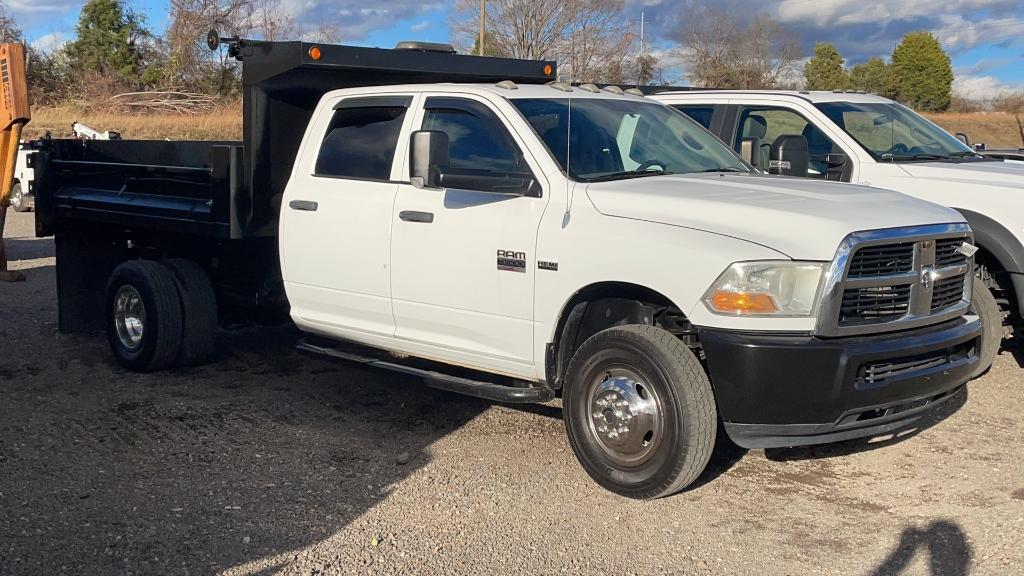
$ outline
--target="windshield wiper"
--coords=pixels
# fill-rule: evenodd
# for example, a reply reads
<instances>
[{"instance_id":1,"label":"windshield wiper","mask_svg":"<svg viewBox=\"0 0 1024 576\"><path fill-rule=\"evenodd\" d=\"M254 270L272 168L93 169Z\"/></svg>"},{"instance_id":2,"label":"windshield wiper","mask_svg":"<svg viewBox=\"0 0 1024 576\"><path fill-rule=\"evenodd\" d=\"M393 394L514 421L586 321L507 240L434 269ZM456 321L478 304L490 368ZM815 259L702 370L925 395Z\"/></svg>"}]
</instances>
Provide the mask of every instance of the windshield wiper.
<instances>
[{"instance_id":1,"label":"windshield wiper","mask_svg":"<svg viewBox=\"0 0 1024 576\"><path fill-rule=\"evenodd\" d=\"M907 160L948 160L952 159L949 155L929 154L915 154L910 156L893 156L892 160L900 161Z\"/></svg>"},{"instance_id":2,"label":"windshield wiper","mask_svg":"<svg viewBox=\"0 0 1024 576\"><path fill-rule=\"evenodd\" d=\"M695 171L695 173L701 173L724 172L747 173L750 171L740 169L733 167L718 167L714 168L706 169Z\"/></svg>"},{"instance_id":3,"label":"windshield wiper","mask_svg":"<svg viewBox=\"0 0 1024 576\"><path fill-rule=\"evenodd\" d=\"M639 171L632 170L628 171L623 171L604 174L586 179L587 182L600 182L624 179L636 178L650 176L656 176L672 174L670 171L652 170Z\"/></svg>"}]
</instances>

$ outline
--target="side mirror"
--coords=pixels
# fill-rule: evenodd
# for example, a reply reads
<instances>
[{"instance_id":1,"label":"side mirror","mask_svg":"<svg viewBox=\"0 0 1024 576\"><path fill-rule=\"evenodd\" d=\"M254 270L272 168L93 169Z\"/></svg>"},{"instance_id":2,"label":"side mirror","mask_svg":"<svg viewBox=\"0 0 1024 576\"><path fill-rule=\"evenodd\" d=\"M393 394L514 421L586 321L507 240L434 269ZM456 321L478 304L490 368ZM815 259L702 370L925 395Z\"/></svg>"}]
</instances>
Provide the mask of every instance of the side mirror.
<instances>
[{"instance_id":1,"label":"side mirror","mask_svg":"<svg viewBox=\"0 0 1024 576\"><path fill-rule=\"evenodd\" d=\"M808 177L809 159L807 139L801 135L784 135L778 136L771 146L770 153L768 171L771 174L799 177Z\"/></svg>"},{"instance_id":2,"label":"side mirror","mask_svg":"<svg viewBox=\"0 0 1024 576\"><path fill-rule=\"evenodd\" d=\"M968 135L962 132L957 132L955 135L956 138L966 145L969 146L971 145Z\"/></svg>"},{"instance_id":3,"label":"side mirror","mask_svg":"<svg viewBox=\"0 0 1024 576\"><path fill-rule=\"evenodd\" d=\"M743 159L756 168L763 169L760 165L761 154L760 149L760 139L756 137L743 137L741 143L740 150L740 154Z\"/></svg>"},{"instance_id":4,"label":"side mirror","mask_svg":"<svg viewBox=\"0 0 1024 576\"><path fill-rule=\"evenodd\" d=\"M450 145L447 133L440 131L421 130L412 132L410 150L410 183L418 188L440 188L441 174L442 170L449 165L449 157Z\"/></svg>"}]
</instances>

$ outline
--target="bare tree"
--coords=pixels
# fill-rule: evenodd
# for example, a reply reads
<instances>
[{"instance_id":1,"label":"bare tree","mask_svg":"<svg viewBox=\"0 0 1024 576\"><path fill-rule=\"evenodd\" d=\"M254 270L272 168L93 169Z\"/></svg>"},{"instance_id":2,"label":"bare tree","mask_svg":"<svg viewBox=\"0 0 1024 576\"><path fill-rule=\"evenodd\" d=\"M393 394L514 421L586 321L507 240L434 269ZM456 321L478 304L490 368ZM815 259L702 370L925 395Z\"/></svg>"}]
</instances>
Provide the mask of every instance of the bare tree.
<instances>
[{"instance_id":1,"label":"bare tree","mask_svg":"<svg viewBox=\"0 0 1024 576\"><path fill-rule=\"evenodd\" d=\"M568 80L583 82L606 81L624 83L636 78L636 36L624 31L629 27L623 15L623 0L489 0L486 5L485 53L493 55L516 58L558 60L562 77ZM466 46L479 46L480 6L478 0L460 0L453 14L452 28L456 36L456 43Z\"/></svg>"},{"instance_id":2,"label":"bare tree","mask_svg":"<svg viewBox=\"0 0 1024 576\"><path fill-rule=\"evenodd\" d=\"M796 72L796 65L801 55L799 44L775 21L766 15L758 15L746 26L740 22L735 11L726 7L690 0L684 9L687 19L678 32L682 55L689 67L689 75L692 82L707 87L756 89L774 87L783 83Z\"/></svg>"},{"instance_id":3,"label":"bare tree","mask_svg":"<svg viewBox=\"0 0 1024 576\"><path fill-rule=\"evenodd\" d=\"M1021 146L1024 147L1024 121L1022 121L1022 115L1024 115L1024 92L1020 92L1015 94L1008 94L997 99L994 103L993 108L1012 115L1016 121L1021 141Z\"/></svg>"}]
</instances>

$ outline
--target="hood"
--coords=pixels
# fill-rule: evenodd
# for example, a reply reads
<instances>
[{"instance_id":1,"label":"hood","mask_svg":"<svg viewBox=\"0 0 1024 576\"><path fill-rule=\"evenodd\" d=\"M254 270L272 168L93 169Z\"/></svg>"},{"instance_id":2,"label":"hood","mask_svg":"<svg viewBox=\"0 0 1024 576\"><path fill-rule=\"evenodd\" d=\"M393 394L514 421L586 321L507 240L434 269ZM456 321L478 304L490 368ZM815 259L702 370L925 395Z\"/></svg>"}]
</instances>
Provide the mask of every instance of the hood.
<instances>
[{"instance_id":1,"label":"hood","mask_svg":"<svg viewBox=\"0 0 1024 576\"><path fill-rule=\"evenodd\" d=\"M586 193L598 211L605 215L649 221L701 230L749 241L771 248L795 259L828 261L832 259L842 240L851 232L898 227L963 222L963 217L953 210L890 191L848 184L811 180L740 174L667 175L589 184Z\"/></svg>"},{"instance_id":2,"label":"hood","mask_svg":"<svg viewBox=\"0 0 1024 576\"><path fill-rule=\"evenodd\" d=\"M933 179L948 183L958 183L970 185L994 185L1005 187L1024 189L1024 162L982 161L975 162L936 162L904 163L898 165L912 177L922 179Z\"/></svg>"}]
</instances>

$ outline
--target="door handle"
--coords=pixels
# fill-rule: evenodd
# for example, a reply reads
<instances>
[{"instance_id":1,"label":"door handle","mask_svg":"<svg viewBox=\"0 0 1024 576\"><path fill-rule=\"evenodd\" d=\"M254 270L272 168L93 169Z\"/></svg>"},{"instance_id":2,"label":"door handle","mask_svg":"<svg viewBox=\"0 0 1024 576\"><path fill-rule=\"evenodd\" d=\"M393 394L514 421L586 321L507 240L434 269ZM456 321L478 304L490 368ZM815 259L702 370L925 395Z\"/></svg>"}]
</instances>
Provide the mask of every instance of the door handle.
<instances>
[{"instance_id":1,"label":"door handle","mask_svg":"<svg viewBox=\"0 0 1024 576\"><path fill-rule=\"evenodd\" d=\"M401 211L399 215L401 220L411 222L432 223L434 218L434 214L429 212L415 211Z\"/></svg>"},{"instance_id":2,"label":"door handle","mask_svg":"<svg viewBox=\"0 0 1024 576\"><path fill-rule=\"evenodd\" d=\"M293 200L289 202L289 207L294 210L315 212L318 208L318 203L313 201L299 200Z\"/></svg>"}]
</instances>

